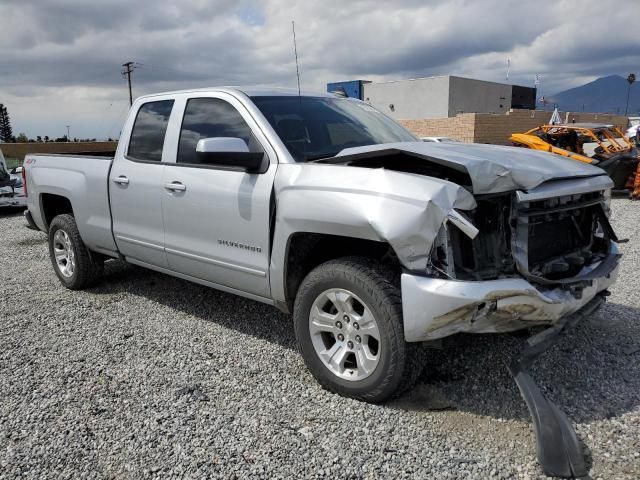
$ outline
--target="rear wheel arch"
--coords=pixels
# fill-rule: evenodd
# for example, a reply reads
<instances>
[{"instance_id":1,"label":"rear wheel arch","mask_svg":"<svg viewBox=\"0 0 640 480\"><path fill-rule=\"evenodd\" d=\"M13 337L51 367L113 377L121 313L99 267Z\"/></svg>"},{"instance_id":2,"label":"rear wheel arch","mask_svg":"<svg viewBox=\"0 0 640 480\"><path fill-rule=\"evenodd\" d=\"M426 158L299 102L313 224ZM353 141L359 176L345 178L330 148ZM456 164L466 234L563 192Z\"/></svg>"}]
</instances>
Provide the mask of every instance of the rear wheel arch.
<instances>
[{"instance_id":1,"label":"rear wheel arch","mask_svg":"<svg viewBox=\"0 0 640 480\"><path fill-rule=\"evenodd\" d=\"M41 193L39 201L43 219L46 229L48 230L54 218L59 215L67 214L74 216L73 206L69 198L65 196L56 194L46 193Z\"/></svg>"},{"instance_id":2,"label":"rear wheel arch","mask_svg":"<svg viewBox=\"0 0 640 480\"><path fill-rule=\"evenodd\" d=\"M61 282L65 287L74 290L79 290L93 286L100 278L103 272L104 265L104 258L100 255L95 254L88 249L81 238L73 215L63 212L52 219L48 233L49 254L54 271Z\"/></svg>"}]
</instances>

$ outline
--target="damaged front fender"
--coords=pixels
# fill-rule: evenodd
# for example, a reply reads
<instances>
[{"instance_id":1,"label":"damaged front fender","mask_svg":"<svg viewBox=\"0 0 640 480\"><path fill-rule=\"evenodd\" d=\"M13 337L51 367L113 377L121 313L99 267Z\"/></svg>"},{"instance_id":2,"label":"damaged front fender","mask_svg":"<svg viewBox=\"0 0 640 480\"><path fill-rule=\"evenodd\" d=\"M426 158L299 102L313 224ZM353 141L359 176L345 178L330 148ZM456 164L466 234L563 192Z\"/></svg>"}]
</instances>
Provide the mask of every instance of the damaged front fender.
<instances>
[{"instance_id":1,"label":"damaged front fender","mask_svg":"<svg viewBox=\"0 0 640 480\"><path fill-rule=\"evenodd\" d=\"M452 209L470 210L476 207L476 200L467 190L449 181L409 173L380 169L359 168L339 165L308 164L304 165L283 164L279 166L275 182L276 212L275 230L271 262L271 276L272 296L277 300L285 302L285 286L284 269L288 239L295 233L306 232L345 236L363 239L386 242L392 247L400 262L407 270L424 272L433 242L440 228Z\"/></svg>"}]
</instances>

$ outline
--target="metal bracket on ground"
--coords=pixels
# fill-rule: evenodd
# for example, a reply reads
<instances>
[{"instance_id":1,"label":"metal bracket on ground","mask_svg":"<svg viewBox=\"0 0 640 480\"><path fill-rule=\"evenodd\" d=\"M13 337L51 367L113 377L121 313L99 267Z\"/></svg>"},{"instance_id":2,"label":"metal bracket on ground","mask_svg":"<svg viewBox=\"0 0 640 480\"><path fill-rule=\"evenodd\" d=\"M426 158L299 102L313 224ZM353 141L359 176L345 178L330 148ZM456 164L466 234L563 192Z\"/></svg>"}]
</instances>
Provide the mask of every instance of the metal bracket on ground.
<instances>
[{"instance_id":1,"label":"metal bracket on ground","mask_svg":"<svg viewBox=\"0 0 640 480\"><path fill-rule=\"evenodd\" d=\"M558 340L561 334L584 318L595 312L604 302L604 294L599 294L579 311L562 319L551 327L529 338L525 347L508 367L527 405L533 421L536 438L538 460L546 475L566 478L578 478L587 476L588 472L581 444L569 419L554 403L546 399L527 370L537 358Z\"/></svg>"}]
</instances>

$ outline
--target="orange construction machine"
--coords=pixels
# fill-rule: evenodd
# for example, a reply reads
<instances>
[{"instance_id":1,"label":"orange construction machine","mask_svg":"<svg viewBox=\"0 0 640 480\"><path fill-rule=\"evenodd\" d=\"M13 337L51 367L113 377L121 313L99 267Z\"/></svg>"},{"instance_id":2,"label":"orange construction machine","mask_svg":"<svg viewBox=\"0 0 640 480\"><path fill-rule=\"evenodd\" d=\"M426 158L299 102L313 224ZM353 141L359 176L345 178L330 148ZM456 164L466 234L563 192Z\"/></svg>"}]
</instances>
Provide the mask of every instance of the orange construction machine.
<instances>
[{"instance_id":1,"label":"orange construction machine","mask_svg":"<svg viewBox=\"0 0 640 480\"><path fill-rule=\"evenodd\" d=\"M640 178L639 153L635 144L630 140L616 127L611 125L587 123L573 123L567 124L543 125L523 133L515 133L511 135L510 139L515 145L538 150L546 151L564 156L579 161L596 165L606 171L613 180L615 190L628 190L635 198L640 198Z\"/></svg>"}]
</instances>

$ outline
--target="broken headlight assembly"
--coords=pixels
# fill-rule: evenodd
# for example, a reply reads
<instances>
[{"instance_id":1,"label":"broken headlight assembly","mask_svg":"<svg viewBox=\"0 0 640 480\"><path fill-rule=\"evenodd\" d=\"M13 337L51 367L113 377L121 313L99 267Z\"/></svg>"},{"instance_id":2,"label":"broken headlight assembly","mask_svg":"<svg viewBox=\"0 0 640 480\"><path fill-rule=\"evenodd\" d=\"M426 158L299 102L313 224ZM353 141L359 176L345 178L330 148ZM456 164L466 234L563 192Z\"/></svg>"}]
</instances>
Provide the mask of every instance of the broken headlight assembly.
<instances>
[{"instance_id":1,"label":"broken headlight assembly","mask_svg":"<svg viewBox=\"0 0 640 480\"><path fill-rule=\"evenodd\" d=\"M467 217L453 208L448 214L439 231L433 246L431 255L427 265L427 275L442 276L453 279L456 277L454 262L454 254L451 242L450 230L455 227L472 241L478 235L479 231Z\"/></svg>"},{"instance_id":2,"label":"broken headlight assembly","mask_svg":"<svg viewBox=\"0 0 640 480\"><path fill-rule=\"evenodd\" d=\"M488 280L506 277L514 273L514 264L511 253L511 208L512 198L510 194L502 194L476 197L477 206L474 210L462 213L456 210L450 211L434 242L427 267L427 274L441 278L465 280Z\"/></svg>"}]
</instances>

